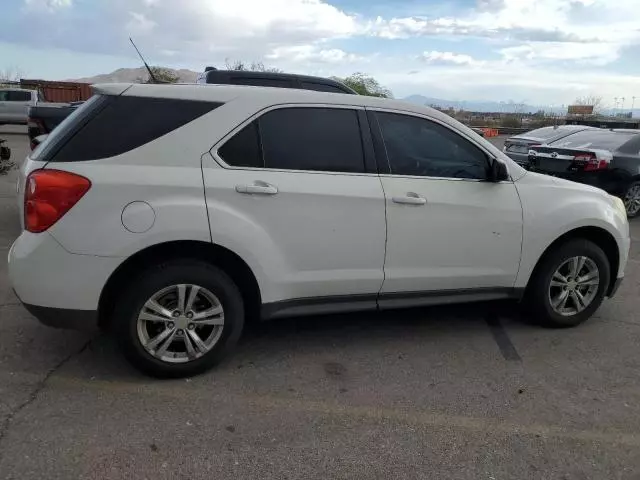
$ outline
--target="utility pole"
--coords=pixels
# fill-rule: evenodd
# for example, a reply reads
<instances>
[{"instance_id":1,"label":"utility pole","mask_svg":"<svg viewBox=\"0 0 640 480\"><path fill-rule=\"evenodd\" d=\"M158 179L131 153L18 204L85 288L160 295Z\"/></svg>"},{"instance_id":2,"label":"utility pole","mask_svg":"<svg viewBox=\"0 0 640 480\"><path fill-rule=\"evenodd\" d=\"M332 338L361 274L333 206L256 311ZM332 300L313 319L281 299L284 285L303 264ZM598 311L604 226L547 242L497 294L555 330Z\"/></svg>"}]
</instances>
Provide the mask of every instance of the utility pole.
<instances>
[{"instance_id":1,"label":"utility pole","mask_svg":"<svg viewBox=\"0 0 640 480\"><path fill-rule=\"evenodd\" d=\"M624 107L625 97L622 97L621 110L623 110L623 114L624 112Z\"/></svg>"},{"instance_id":2,"label":"utility pole","mask_svg":"<svg viewBox=\"0 0 640 480\"><path fill-rule=\"evenodd\" d=\"M635 103L635 98L637 97L633 96L632 99L632 103L631 110L633 111Z\"/></svg>"},{"instance_id":3,"label":"utility pole","mask_svg":"<svg viewBox=\"0 0 640 480\"><path fill-rule=\"evenodd\" d=\"M614 97L614 103L613 116L617 115L616 114L617 106L618 97Z\"/></svg>"}]
</instances>

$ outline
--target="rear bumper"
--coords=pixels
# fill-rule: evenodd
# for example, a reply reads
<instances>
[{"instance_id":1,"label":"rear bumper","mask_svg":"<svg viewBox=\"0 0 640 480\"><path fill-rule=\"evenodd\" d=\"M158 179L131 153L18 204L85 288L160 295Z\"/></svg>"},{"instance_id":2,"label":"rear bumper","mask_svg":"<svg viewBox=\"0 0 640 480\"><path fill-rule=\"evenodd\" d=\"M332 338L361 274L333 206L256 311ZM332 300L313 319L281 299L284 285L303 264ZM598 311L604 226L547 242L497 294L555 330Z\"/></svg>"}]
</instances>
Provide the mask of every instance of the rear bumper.
<instances>
[{"instance_id":1,"label":"rear bumper","mask_svg":"<svg viewBox=\"0 0 640 480\"><path fill-rule=\"evenodd\" d=\"M48 233L34 234L24 231L11 247L8 257L8 268L9 278L15 293L28 310L44 324L62 328L93 329L97 322L97 314L100 295L109 277L121 262L120 258L72 254L63 249L57 241Z\"/></svg>"},{"instance_id":2,"label":"rear bumper","mask_svg":"<svg viewBox=\"0 0 640 480\"><path fill-rule=\"evenodd\" d=\"M73 310L32 305L23 303L28 312L43 324L50 327L75 330L88 331L94 331L98 329L98 311L77 310Z\"/></svg>"}]
</instances>

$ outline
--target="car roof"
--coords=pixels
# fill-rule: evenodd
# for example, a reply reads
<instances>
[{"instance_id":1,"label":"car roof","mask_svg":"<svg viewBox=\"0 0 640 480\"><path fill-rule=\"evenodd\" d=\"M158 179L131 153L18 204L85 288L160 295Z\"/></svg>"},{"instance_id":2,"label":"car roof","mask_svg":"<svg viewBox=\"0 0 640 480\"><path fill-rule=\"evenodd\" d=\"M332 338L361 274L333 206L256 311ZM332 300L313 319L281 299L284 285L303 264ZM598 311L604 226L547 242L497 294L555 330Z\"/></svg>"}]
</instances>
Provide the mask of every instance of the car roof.
<instances>
[{"instance_id":1,"label":"car roof","mask_svg":"<svg viewBox=\"0 0 640 480\"><path fill-rule=\"evenodd\" d=\"M92 85L96 93L111 95L127 94L125 95L192 100L219 102L228 102L241 97L254 99L259 103L279 104L288 103L309 103L382 108L425 114L450 124L456 121L449 116L430 107L413 104L398 100L359 95L331 93L308 90L271 87L210 84L145 84L116 83Z\"/></svg>"}]
</instances>

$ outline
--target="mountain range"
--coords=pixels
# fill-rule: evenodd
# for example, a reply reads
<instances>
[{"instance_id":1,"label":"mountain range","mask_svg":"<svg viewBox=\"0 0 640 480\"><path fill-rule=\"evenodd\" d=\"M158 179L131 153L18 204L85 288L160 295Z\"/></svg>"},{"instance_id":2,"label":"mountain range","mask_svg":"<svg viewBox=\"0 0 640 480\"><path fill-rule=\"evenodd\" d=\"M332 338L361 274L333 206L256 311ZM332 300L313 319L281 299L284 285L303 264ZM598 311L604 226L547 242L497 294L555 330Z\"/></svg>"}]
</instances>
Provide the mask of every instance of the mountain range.
<instances>
[{"instance_id":1,"label":"mountain range","mask_svg":"<svg viewBox=\"0 0 640 480\"><path fill-rule=\"evenodd\" d=\"M403 98L401 100L420 105L435 106L446 109L450 108L478 112L530 113L542 110L548 113L562 114L566 113L566 106L532 105L508 101L475 101L471 100L457 101L435 98L418 94L414 94ZM148 77L147 70L143 67L137 68L122 68L110 73L69 80L89 83L136 82L145 81ZM195 82L199 72L183 69L178 70L167 68L165 69L178 77L181 83L191 83ZM640 109L633 109L634 117L640 116ZM616 113L611 110L603 110L602 114L609 114Z\"/></svg>"}]
</instances>

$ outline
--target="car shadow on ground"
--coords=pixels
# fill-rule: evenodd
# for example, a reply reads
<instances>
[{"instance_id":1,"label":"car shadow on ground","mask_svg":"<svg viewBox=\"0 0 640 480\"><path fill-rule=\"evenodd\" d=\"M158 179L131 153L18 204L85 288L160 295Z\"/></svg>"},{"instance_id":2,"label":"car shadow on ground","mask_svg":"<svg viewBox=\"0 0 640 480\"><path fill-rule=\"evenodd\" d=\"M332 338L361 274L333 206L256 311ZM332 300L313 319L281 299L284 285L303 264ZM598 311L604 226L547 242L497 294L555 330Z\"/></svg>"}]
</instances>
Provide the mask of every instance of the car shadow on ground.
<instances>
[{"instance_id":1,"label":"car shadow on ground","mask_svg":"<svg viewBox=\"0 0 640 480\"><path fill-rule=\"evenodd\" d=\"M442 344L449 341L453 344L461 338L472 343L479 337L491 339L495 334L496 323L500 329L503 324L534 329L520 313L519 305L514 302L484 302L471 304L370 312L287 318L265 322L252 322L248 324L234 354L205 375L226 375L243 365L268 364L297 356L322 355L329 351L336 356L347 355L351 352L366 349L373 355L404 342L411 347L421 343ZM86 349L65 368L66 375L124 381L140 381L145 378L125 362L118 349L112 334L98 334L89 343Z\"/></svg>"}]
</instances>

